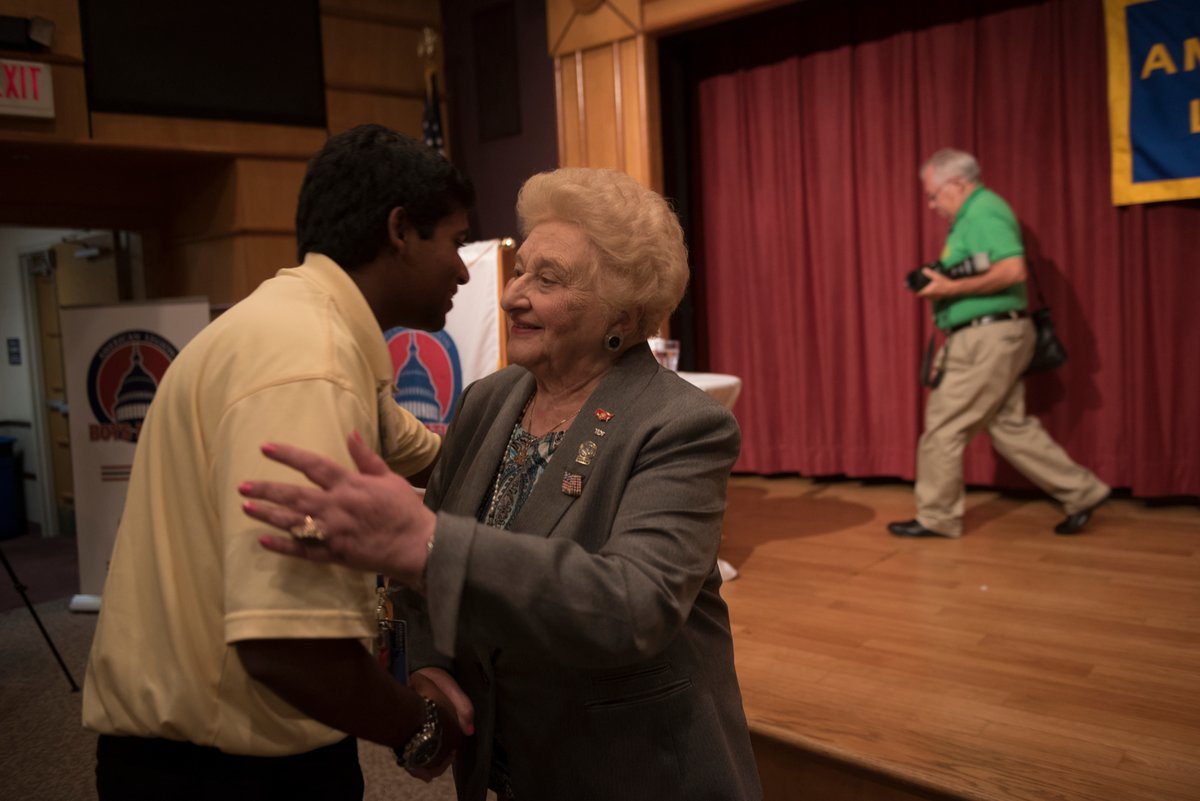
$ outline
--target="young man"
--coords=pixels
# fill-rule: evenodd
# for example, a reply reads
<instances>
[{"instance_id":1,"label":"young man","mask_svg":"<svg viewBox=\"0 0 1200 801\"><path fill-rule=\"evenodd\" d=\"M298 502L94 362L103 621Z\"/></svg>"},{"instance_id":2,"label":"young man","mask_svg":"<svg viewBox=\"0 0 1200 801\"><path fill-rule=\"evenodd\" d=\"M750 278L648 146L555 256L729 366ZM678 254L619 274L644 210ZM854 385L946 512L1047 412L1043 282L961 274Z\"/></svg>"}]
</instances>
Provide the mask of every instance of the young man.
<instances>
[{"instance_id":1,"label":"young man","mask_svg":"<svg viewBox=\"0 0 1200 801\"><path fill-rule=\"evenodd\" d=\"M100 799L361 799L363 786L354 736L392 746L409 769L439 773L462 735L452 715L394 681L363 645L375 632L375 578L370 574L279 557L260 548L251 532L257 525L243 514L237 484L246 477L291 478L291 472L262 456L260 442L299 439L312 449L346 461L346 438L356 432L402 475L425 473L439 454L440 440L391 401L392 367L382 331L400 325L432 330L442 327L457 287L469 278L457 250L464 242L474 189L450 163L426 146L379 126L361 126L332 138L311 161L300 194L296 223L301 266L283 270L201 332L179 355L166 374L143 426L84 685L83 724L99 733L97 779ZM321 536L311 524L296 536Z\"/></svg>"},{"instance_id":2,"label":"young man","mask_svg":"<svg viewBox=\"0 0 1200 801\"><path fill-rule=\"evenodd\" d=\"M933 301L935 324L947 334L947 343L937 359L943 375L927 401L925 430L919 442L916 487L917 518L887 525L893 535L907 537L960 536L964 507L963 450L973 434L986 428L997 451L1018 470L1062 504L1068 516L1054 528L1058 534L1077 534L1108 496L1109 488L1087 469L1075 463L1025 409L1023 375L1032 357L1035 339L1033 323L1028 319L1024 250L1018 222L1004 200L981 184L979 166L971 154L944 148L933 155L919 171L929 208L952 223L940 260L943 265L956 265L977 254L986 254L989 266L979 274L953 279L935 269L922 270L929 283L917 294Z\"/></svg>"}]
</instances>

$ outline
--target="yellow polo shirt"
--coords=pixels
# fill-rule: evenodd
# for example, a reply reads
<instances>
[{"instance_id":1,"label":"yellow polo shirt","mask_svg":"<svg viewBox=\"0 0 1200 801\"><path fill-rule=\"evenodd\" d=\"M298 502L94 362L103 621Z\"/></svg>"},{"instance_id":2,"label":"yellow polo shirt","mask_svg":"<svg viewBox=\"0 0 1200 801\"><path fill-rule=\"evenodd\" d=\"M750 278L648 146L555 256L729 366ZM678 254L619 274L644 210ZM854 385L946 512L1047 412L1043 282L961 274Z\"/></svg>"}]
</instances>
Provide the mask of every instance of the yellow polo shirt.
<instances>
[{"instance_id":1,"label":"yellow polo shirt","mask_svg":"<svg viewBox=\"0 0 1200 801\"><path fill-rule=\"evenodd\" d=\"M262 549L256 538L270 529L243 514L237 484L250 478L302 483L304 477L263 457L259 446L272 441L300 445L350 466L345 437L357 430L367 443L380 443L395 470L406 475L422 470L435 459L441 440L391 401L392 365L382 333L366 301L348 274L327 257L310 254L300 267L281 271L203 330L179 355L166 372L141 431L125 506L110 565L84 687L83 720L85 727L104 733L185 740L231 753L268 756L299 753L337 741L344 735L304 716L247 675L231 644L241 640L271 638L370 638L374 631L374 576L275 555Z\"/></svg>"}]
</instances>

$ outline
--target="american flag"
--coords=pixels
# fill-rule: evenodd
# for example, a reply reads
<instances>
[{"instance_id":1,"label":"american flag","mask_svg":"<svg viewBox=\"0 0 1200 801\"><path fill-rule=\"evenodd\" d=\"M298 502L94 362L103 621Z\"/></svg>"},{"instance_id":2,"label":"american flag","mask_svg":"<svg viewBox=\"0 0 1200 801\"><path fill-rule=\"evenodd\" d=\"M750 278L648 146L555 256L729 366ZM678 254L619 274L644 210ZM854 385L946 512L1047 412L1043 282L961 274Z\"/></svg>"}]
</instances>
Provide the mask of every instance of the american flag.
<instances>
[{"instance_id":1,"label":"american flag","mask_svg":"<svg viewBox=\"0 0 1200 801\"><path fill-rule=\"evenodd\" d=\"M425 143L445 156L443 133L441 121L440 102L436 73L431 71L426 89L425 107L422 125Z\"/></svg>"}]
</instances>

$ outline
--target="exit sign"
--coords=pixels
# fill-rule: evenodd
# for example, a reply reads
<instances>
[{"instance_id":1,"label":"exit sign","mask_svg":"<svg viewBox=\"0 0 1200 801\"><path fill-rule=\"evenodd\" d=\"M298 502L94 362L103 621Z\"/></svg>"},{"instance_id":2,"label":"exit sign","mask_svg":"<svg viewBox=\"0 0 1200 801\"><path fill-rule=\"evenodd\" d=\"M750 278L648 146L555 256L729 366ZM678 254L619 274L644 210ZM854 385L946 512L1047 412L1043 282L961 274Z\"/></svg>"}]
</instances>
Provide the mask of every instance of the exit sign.
<instances>
[{"instance_id":1,"label":"exit sign","mask_svg":"<svg viewBox=\"0 0 1200 801\"><path fill-rule=\"evenodd\" d=\"M0 59L0 115L53 118L55 116L51 70L49 64L4 59Z\"/></svg>"}]
</instances>

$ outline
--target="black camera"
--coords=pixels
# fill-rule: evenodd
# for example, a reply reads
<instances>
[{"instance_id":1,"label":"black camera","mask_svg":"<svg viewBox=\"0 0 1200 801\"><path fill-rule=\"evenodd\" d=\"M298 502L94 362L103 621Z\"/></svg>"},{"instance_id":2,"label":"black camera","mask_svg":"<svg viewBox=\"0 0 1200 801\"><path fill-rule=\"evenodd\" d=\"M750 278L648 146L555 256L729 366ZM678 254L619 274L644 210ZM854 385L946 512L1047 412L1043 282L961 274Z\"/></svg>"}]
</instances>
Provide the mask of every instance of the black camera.
<instances>
[{"instance_id":1,"label":"black camera","mask_svg":"<svg viewBox=\"0 0 1200 801\"><path fill-rule=\"evenodd\" d=\"M932 280L922 273L924 269L933 269L952 279L957 279L980 274L986 271L990 266L990 261L986 253L977 253L952 266L947 267L939 261L927 264L906 274L905 281L907 288L913 292L919 292L928 285Z\"/></svg>"},{"instance_id":2,"label":"black camera","mask_svg":"<svg viewBox=\"0 0 1200 801\"><path fill-rule=\"evenodd\" d=\"M931 279L924 274L923 269L931 269L942 272L943 266L940 262L932 262L921 267L906 274L905 279L905 284L909 290L915 293L920 291L931 282Z\"/></svg>"}]
</instances>

